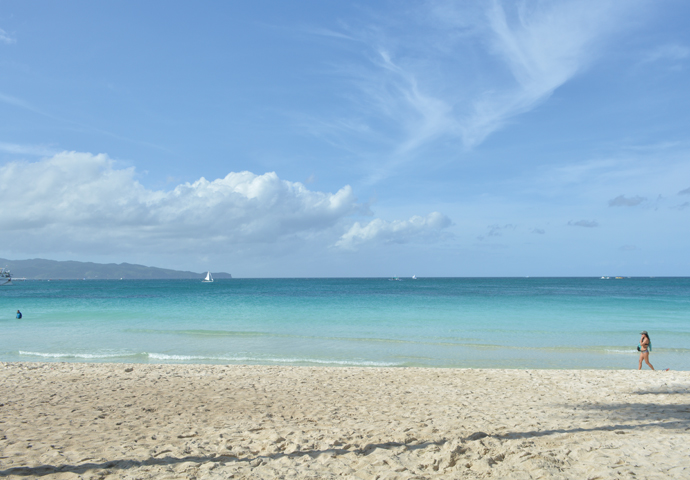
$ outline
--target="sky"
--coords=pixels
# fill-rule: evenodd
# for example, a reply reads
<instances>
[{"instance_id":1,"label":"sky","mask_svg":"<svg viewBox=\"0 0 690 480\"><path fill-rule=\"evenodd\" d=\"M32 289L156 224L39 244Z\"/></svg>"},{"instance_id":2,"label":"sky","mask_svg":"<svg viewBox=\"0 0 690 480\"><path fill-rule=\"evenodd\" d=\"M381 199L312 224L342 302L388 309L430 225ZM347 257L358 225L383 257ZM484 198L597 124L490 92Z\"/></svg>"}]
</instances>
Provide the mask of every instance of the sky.
<instances>
[{"instance_id":1,"label":"sky","mask_svg":"<svg viewBox=\"0 0 690 480\"><path fill-rule=\"evenodd\" d=\"M226 271L235 277L690 276L690 187L690 4L680 0L332 2L318 1L187 2L165 1L0 1L0 257L16 260L33 258L138 264L195 271Z\"/></svg>"}]
</instances>

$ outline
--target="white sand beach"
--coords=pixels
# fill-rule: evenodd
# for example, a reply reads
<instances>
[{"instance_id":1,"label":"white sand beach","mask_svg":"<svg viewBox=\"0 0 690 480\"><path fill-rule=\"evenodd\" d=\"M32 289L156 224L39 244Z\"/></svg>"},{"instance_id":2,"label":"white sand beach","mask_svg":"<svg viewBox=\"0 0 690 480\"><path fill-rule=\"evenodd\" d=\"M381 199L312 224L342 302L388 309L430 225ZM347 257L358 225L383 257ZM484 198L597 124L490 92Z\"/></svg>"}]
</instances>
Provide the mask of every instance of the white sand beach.
<instances>
[{"instance_id":1,"label":"white sand beach","mask_svg":"<svg viewBox=\"0 0 690 480\"><path fill-rule=\"evenodd\" d=\"M690 478L690 372L524 370L377 368L41 363L1 363L0 368L0 476L11 478L101 479L350 478L372 479L473 478L562 478L585 479L632 478Z\"/></svg>"}]
</instances>

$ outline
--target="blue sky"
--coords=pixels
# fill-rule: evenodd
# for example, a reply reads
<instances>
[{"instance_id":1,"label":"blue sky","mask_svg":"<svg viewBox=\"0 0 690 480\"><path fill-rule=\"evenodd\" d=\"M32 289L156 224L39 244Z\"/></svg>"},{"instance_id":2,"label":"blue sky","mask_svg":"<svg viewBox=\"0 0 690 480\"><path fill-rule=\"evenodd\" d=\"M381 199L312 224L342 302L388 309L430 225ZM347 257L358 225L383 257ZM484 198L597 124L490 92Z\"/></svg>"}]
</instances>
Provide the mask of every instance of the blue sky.
<instances>
[{"instance_id":1,"label":"blue sky","mask_svg":"<svg viewBox=\"0 0 690 480\"><path fill-rule=\"evenodd\" d=\"M690 275L687 243L690 236L690 35L686 26L690 5L680 1L361 2L281 1L184 3L180 2L0 2L0 213L0 257L139 263L180 269L226 271L238 277L365 276L473 276Z\"/></svg>"}]
</instances>

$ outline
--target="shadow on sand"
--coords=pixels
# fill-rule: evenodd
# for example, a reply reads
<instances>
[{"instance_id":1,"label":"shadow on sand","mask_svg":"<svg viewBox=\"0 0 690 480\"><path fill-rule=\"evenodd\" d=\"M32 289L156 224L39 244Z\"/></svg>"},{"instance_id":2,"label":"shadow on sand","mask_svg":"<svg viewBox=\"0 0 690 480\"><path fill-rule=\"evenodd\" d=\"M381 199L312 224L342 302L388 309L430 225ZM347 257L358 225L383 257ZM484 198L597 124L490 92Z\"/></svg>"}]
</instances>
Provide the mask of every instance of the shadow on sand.
<instances>
[{"instance_id":1,"label":"shadow on sand","mask_svg":"<svg viewBox=\"0 0 690 480\"><path fill-rule=\"evenodd\" d=\"M12 475L16 476L37 477L62 473L70 473L83 474L90 470L117 469L122 470L139 467L165 465L169 466L187 462L195 464L217 463L225 465L257 462L257 467L262 461L309 456L314 458L324 454L334 456L350 454L367 455L378 449L390 449L403 447L407 450L418 450L445 444L448 439L410 444L395 442L368 444L360 448L338 448L302 451L245 457L238 457L230 455L221 455L150 458L141 461L124 459L107 461L100 463L86 463L75 465L42 465L34 467L15 467L0 471L0 477ZM624 415L631 423L610 425L588 428L571 428L514 432L490 435L479 431L460 440L464 441L473 441L488 437L500 440L537 437L559 434L577 433L601 431L612 431L619 434L650 427L681 431L690 430L690 404L664 405L653 403L621 403L604 405L597 404L581 405L564 405L568 410L595 411Z\"/></svg>"},{"instance_id":2,"label":"shadow on sand","mask_svg":"<svg viewBox=\"0 0 690 480\"><path fill-rule=\"evenodd\" d=\"M317 457L323 454L334 456L355 453L361 455L367 455L378 449L389 449L403 447L407 450L418 450L445 444L446 440L432 442L424 442L417 444L407 444L395 442L368 444L360 448L349 449L339 448L319 450L298 451L290 453L279 453L268 455L260 455L249 457L239 457L228 455L195 456L151 458L140 461L123 459L107 461L100 463L85 463L77 465L42 465L34 467L15 467L0 471L0 477L13 475L18 476L37 477L62 473L68 473L83 474L90 470L115 469L123 470L136 467L165 465L169 466L188 462L197 464L216 463L225 465L229 464L250 463L266 460L277 460L283 458L297 458L306 456Z\"/></svg>"},{"instance_id":3,"label":"shadow on sand","mask_svg":"<svg viewBox=\"0 0 690 480\"><path fill-rule=\"evenodd\" d=\"M588 428L584 427L578 428L543 430L537 430L522 432L513 432L492 436L498 439L511 439L543 436L557 434L590 432L599 431L614 431L621 434L625 432L647 427L661 428L671 430L685 431L690 430L690 404L676 404L668 405L652 403L618 403L616 404L593 404L573 406L565 405L567 409L579 409L579 411L614 413L621 415L628 419L630 423L622 424L614 424Z\"/></svg>"}]
</instances>

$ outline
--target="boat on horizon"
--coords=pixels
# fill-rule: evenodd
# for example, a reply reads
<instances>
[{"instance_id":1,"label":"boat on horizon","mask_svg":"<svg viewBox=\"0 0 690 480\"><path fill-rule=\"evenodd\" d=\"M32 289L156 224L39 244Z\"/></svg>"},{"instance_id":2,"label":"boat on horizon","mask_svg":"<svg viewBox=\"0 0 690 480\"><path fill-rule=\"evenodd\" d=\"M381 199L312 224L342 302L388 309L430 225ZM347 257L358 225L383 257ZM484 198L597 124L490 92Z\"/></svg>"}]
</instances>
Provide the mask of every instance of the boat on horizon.
<instances>
[{"instance_id":1,"label":"boat on horizon","mask_svg":"<svg viewBox=\"0 0 690 480\"><path fill-rule=\"evenodd\" d=\"M202 281L202 283L210 283L214 281L212 276L210 272L211 271L208 271L206 276Z\"/></svg>"},{"instance_id":2,"label":"boat on horizon","mask_svg":"<svg viewBox=\"0 0 690 480\"><path fill-rule=\"evenodd\" d=\"M0 269L0 286L5 285L10 285L12 280L11 274L10 270L6 267Z\"/></svg>"}]
</instances>

